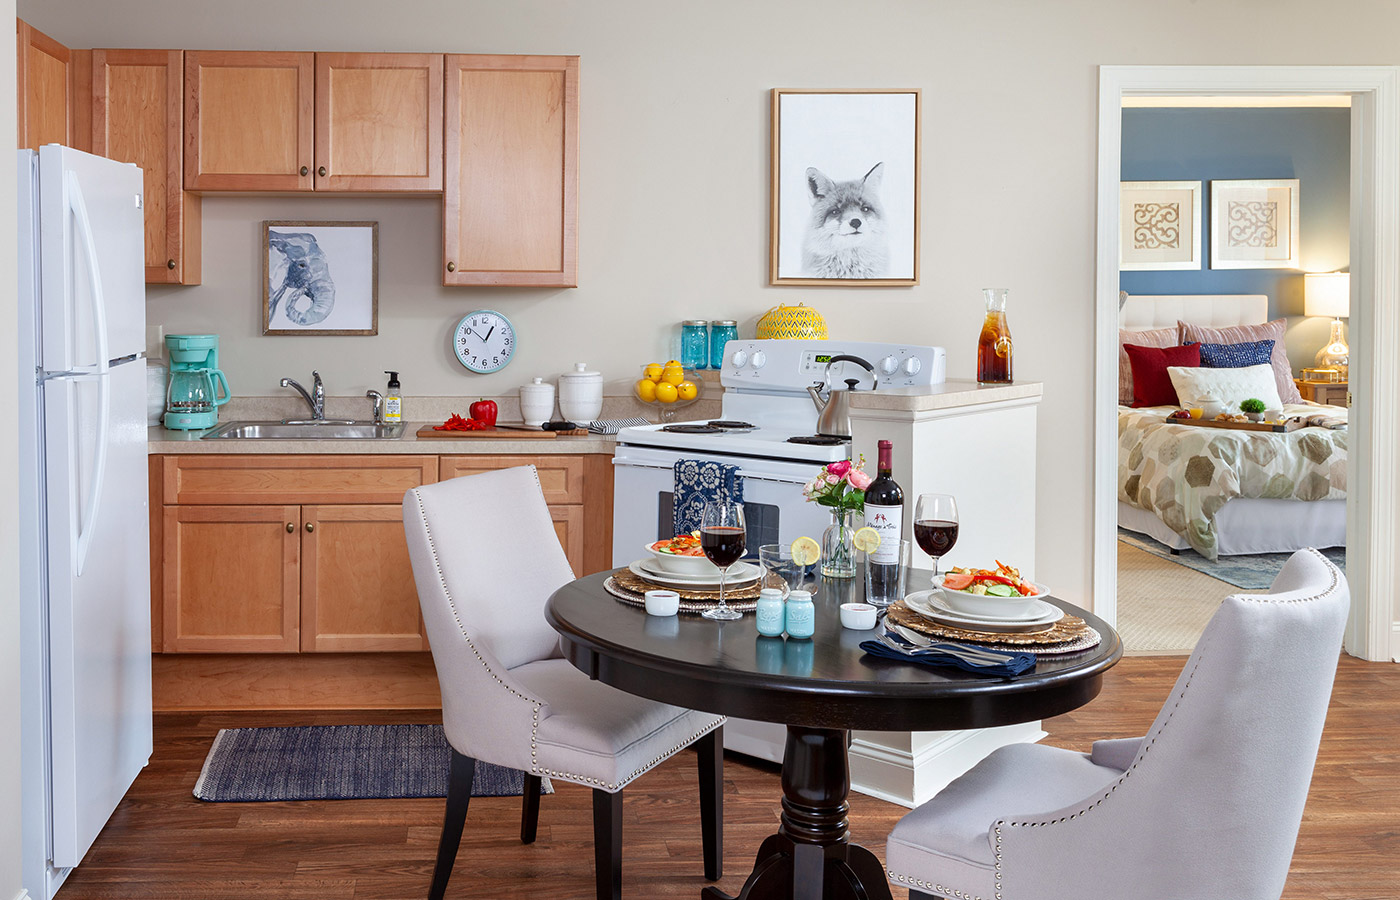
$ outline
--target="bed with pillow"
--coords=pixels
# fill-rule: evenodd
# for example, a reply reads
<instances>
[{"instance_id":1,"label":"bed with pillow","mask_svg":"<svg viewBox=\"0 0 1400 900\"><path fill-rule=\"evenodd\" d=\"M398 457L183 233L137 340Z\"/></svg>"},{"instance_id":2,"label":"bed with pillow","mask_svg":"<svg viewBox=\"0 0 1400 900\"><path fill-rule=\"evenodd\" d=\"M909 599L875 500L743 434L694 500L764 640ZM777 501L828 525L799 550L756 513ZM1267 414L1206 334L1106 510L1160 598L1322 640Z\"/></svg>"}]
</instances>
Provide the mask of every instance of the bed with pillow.
<instances>
[{"instance_id":1,"label":"bed with pillow","mask_svg":"<svg viewBox=\"0 0 1400 900\"><path fill-rule=\"evenodd\" d=\"M1224 555L1293 551L1307 546L1328 547L1345 545L1347 409L1310 404L1299 396L1284 348L1285 320L1268 321L1266 295L1202 295L1198 296L1127 296L1120 309L1119 446L1118 501L1120 526L1146 535L1174 549L1191 548L1211 559ZM1253 397L1287 417L1304 417L1310 426L1284 434L1171 424L1166 418L1174 409L1202 406L1215 399L1236 413L1240 400Z\"/></svg>"}]
</instances>

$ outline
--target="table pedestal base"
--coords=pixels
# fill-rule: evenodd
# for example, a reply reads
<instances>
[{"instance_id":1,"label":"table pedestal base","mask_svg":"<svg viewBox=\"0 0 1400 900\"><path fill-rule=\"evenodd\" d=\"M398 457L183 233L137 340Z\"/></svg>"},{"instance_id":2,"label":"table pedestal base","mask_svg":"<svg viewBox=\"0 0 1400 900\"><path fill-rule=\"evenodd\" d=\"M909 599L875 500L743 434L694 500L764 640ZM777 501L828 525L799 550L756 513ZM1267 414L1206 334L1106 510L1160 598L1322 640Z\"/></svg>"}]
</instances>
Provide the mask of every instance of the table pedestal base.
<instances>
[{"instance_id":1,"label":"table pedestal base","mask_svg":"<svg viewBox=\"0 0 1400 900\"><path fill-rule=\"evenodd\" d=\"M846 730L788 726L782 773L783 800L779 831L761 843L753 870L735 899L710 886L702 890L704 900L890 900L891 895L882 864L871 851L850 842L847 826L849 783Z\"/></svg>"}]
</instances>

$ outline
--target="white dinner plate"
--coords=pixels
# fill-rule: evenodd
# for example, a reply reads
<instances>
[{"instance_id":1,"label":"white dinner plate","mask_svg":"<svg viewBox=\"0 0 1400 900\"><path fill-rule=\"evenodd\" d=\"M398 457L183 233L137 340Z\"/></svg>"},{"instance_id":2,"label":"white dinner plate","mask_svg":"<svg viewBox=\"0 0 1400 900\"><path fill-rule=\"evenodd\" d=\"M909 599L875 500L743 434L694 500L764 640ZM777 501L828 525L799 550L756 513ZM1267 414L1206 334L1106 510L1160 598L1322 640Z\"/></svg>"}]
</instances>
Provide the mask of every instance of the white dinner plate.
<instances>
[{"instance_id":1,"label":"white dinner plate","mask_svg":"<svg viewBox=\"0 0 1400 900\"><path fill-rule=\"evenodd\" d=\"M720 582L718 576L687 576L665 571L655 567L651 560L639 560L629 565L629 570L639 577L649 581L675 586L705 589L718 587ZM758 565L743 560L731 566L725 583L726 587L735 587L751 583L760 577L761 571Z\"/></svg>"},{"instance_id":2,"label":"white dinner plate","mask_svg":"<svg viewBox=\"0 0 1400 900\"><path fill-rule=\"evenodd\" d=\"M1042 630L1052 625L1065 615L1062 609L1043 601L1036 601L1033 617L1020 617L1012 619L971 616L952 609L937 591L922 591L904 597L905 605L919 615L932 621L973 631L996 632L1028 632Z\"/></svg>"}]
</instances>

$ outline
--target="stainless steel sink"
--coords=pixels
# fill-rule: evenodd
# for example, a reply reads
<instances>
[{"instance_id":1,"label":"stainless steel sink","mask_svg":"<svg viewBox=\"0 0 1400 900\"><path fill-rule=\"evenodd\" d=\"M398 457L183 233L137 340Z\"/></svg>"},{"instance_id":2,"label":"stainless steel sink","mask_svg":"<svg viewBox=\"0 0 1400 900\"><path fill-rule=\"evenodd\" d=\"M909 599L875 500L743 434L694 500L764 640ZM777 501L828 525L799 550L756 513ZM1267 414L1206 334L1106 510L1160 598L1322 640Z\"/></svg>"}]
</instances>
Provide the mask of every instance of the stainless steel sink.
<instances>
[{"instance_id":1,"label":"stainless steel sink","mask_svg":"<svg viewBox=\"0 0 1400 900\"><path fill-rule=\"evenodd\" d=\"M397 439L402 436L404 428L402 423L388 425L348 420L288 421L252 421L232 422L218 427L204 435L201 439L320 440L376 440Z\"/></svg>"}]
</instances>

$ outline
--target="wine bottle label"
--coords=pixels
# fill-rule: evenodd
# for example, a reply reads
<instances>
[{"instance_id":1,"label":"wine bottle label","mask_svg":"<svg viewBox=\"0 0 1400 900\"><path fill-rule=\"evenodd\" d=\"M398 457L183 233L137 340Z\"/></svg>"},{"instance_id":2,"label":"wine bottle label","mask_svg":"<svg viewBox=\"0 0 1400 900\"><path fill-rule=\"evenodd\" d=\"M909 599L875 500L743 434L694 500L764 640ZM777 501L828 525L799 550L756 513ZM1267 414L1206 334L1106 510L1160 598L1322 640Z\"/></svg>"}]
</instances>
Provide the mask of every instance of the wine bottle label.
<instances>
[{"instance_id":1,"label":"wine bottle label","mask_svg":"<svg viewBox=\"0 0 1400 900\"><path fill-rule=\"evenodd\" d=\"M894 506L876 505L868 503L864 506L865 524L877 531L882 539L878 548L869 555L870 562L880 564L893 564L899 561L899 544L902 538L902 527L903 509L902 505Z\"/></svg>"}]
</instances>

